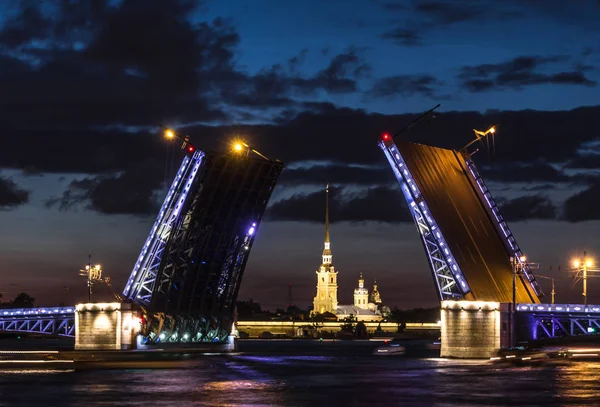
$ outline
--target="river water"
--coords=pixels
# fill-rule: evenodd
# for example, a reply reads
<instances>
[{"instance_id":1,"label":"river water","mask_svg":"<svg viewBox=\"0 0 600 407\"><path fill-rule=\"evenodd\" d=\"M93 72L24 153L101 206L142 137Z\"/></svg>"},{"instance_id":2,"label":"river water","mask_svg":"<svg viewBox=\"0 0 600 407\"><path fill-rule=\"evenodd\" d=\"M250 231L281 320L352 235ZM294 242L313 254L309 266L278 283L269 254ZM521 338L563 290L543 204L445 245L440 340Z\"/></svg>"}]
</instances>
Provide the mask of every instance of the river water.
<instances>
[{"instance_id":1,"label":"river water","mask_svg":"<svg viewBox=\"0 0 600 407\"><path fill-rule=\"evenodd\" d=\"M172 369L124 369L76 371L68 370L13 370L0 367L0 406L256 406L539 406L600 406L600 362L580 361L562 365L546 365L535 367L499 367L484 361L467 361L445 360L418 352L404 356L371 356L375 343L351 344L333 343L257 341L241 344L239 353L228 355L210 355L182 362Z\"/></svg>"}]
</instances>

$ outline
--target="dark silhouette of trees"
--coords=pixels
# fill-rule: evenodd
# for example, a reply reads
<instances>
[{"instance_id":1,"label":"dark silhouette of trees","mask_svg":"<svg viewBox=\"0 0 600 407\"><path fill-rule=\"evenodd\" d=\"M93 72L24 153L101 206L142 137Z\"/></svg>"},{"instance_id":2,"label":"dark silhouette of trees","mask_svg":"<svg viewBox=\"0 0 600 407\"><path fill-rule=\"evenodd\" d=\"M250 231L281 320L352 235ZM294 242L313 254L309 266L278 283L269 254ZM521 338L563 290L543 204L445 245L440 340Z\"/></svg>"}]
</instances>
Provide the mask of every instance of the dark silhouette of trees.
<instances>
[{"instance_id":1,"label":"dark silhouette of trees","mask_svg":"<svg viewBox=\"0 0 600 407\"><path fill-rule=\"evenodd\" d=\"M22 292L16 296L14 300L6 302L0 302L0 308L33 308L36 299L27 294ZM0 300L2 296L0 293Z\"/></svg>"}]
</instances>

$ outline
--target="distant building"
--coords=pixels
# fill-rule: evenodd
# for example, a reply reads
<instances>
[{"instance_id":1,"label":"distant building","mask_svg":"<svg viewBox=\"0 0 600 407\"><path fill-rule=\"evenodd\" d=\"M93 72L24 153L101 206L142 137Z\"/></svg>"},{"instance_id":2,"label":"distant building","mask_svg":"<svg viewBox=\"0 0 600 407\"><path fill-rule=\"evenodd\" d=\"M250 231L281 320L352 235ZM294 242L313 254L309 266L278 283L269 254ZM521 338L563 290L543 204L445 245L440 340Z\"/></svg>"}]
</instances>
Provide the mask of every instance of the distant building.
<instances>
[{"instance_id":1,"label":"distant building","mask_svg":"<svg viewBox=\"0 0 600 407\"><path fill-rule=\"evenodd\" d=\"M328 185L326 189L325 228L325 234L324 249L322 255L322 264L316 272L317 276L317 292L313 302L313 314L323 314L328 313L335 314L338 319L344 319L351 315L355 316L358 321L380 321L382 317L379 307L381 304L381 298L375 283L371 297L364 283L364 279L361 272L359 280L358 286L354 291L354 305L338 305L337 296L337 273L332 263L332 254L330 244L329 217L328 204Z\"/></svg>"}]
</instances>

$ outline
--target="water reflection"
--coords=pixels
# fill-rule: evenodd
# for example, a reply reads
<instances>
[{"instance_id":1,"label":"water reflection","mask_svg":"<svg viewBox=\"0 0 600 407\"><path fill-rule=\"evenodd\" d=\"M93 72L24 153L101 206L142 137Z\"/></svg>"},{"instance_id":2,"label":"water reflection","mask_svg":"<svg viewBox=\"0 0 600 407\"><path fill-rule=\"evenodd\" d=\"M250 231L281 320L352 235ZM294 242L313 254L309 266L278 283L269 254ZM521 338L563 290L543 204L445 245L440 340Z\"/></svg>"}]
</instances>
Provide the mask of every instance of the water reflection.
<instances>
[{"instance_id":1,"label":"water reflection","mask_svg":"<svg viewBox=\"0 0 600 407\"><path fill-rule=\"evenodd\" d=\"M600 402L599 398L600 392L598 384L600 380L600 362L594 361L595 362L578 361L578 362L558 367L555 382L556 390L556 397L560 400L576 405L590 405L598 406Z\"/></svg>"},{"instance_id":2,"label":"water reflection","mask_svg":"<svg viewBox=\"0 0 600 407\"><path fill-rule=\"evenodd\" d=\"M238 355L207 357L187 362L176 369L126 369L77 371L29 369L0 371L0 405L13 405L94 406L98 405L143 406L227 405L242 406L333 406L374 405L442 406L516 406L533 405L556 406L596 406L600 390L600 362L579 361L560 366L549 364L536 367L503 367L484 361L463 361L429 358L421 359L405 357L374 357L369 354L307 355Z\"/></svg>"}]
</instances>

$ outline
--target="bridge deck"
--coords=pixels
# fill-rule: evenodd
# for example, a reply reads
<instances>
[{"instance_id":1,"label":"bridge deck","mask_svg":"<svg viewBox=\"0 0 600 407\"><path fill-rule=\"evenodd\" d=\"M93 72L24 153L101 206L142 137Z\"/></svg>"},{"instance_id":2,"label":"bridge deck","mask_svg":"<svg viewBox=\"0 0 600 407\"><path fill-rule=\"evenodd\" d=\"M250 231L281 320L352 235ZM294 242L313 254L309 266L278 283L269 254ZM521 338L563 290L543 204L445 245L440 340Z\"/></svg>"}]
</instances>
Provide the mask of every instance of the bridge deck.
<instances>
[{"instance_id":1,"label":"bridge deck","mask_svg":"<svg viewBox=\"0 0 600 407\"><path fill-rule=\"evenodd\" d=\"M448 244L471 289L472 300L512 302L512 268L509 260L511 255L507 249L491 216L491 212L484 205L468 175L464 158L457 151L405 142L396 144L420 191ZM536 303L540 301L527 283L518 277L517 286L517 303Z\"/></svg>"}]
</instances>

